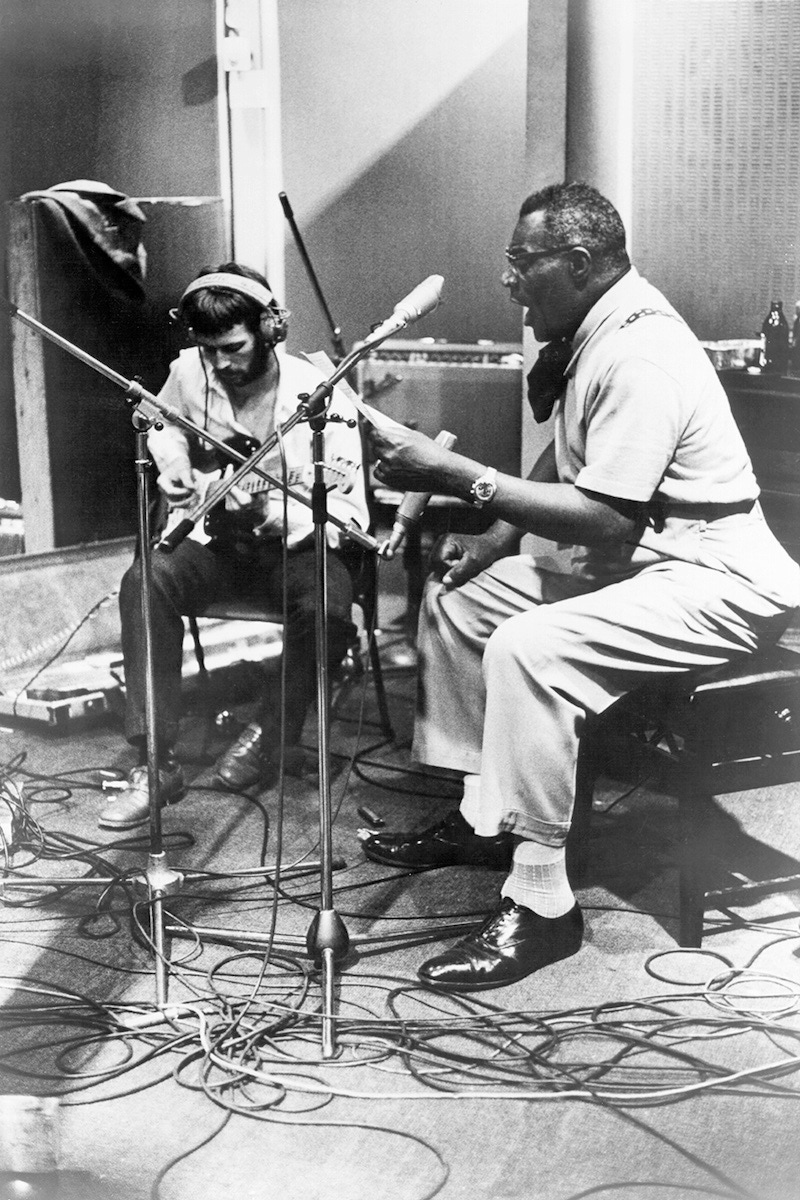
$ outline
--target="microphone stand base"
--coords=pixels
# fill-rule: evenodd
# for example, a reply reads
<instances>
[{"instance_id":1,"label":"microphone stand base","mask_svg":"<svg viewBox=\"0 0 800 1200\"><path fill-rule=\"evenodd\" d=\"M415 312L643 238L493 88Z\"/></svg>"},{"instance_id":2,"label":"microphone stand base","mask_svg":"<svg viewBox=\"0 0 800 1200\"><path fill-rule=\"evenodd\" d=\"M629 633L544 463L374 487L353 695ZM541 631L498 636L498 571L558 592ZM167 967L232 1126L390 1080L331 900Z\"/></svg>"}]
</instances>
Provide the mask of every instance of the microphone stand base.
<instances>
[{"instance_id":1,"label":"microphone stand base","mask_svg":"<svg viewBox=\"0 0 800 1200\"><path fill-rule=\"evenodd\" d=\"M350 941L348 932L340 916L333 909L322 909L317 912L308 931L306 938L306 948L309 956L318 968L323 962L323 954L325 950L330 950L336 958L343 958L348 952Z\"/></svg>"}]
</instances>

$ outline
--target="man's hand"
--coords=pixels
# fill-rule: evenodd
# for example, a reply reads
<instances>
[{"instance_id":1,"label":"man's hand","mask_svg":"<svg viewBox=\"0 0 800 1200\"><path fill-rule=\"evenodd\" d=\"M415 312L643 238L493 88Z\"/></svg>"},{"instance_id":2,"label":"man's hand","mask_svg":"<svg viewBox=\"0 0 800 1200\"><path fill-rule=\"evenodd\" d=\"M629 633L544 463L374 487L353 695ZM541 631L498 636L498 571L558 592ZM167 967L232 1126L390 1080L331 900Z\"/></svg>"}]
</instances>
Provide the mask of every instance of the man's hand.
<instances>
[{"instance_id":1,"label":"man's hand","mask_svg":"<svg viewBox=\"0 0 800 1200\"><path fill-rule=\"evenodd\" d=\"M225 493L224 502L226 510L230 512L239 512L253 506L256 499L254 495L238 486L234 485ZM233 464L228 464L223 473L222 480L228 480L235 470Z\"/></svg>"},{"instance_id":2,"label":"man's hand","mask_svg":"<svg viewBox=\"0 0 800 1200\"><path fill-rule=\"evenodd\" d=\"M185 507L191 499L197 495L198 490L195 472L188 463L173 463L158 475L157 484L169 502L170 507Z\"/></svg>"},{"instance_id":3,"label":"man's hand","mask_svg":"<svg viewBox=\"0 0 800 1200\"><path fill-rule=\"evenodd\" d=\"M238 512L251 507L255 504L256 498L254 495L234 485L227 493L225 497L225 506L228 511L233 511Z\"/></svg>"},{"instance_id":4,"label":"man's hand","mask_svg":"<svg viewBox=\"0 0 800 1200\"><path fill-rule=\"evenodd\" d=\"M445 469L452 456L434 440L419 432L404 427L388 429L373 428L370 432L370 440L373 454L376 459L374 475L382 483L396 490L418 492L434 492L441 489L445 479Z\"/></svg>"},{"instance_id":5,"label":"man's hand","mask_svg":"<svg viewBox=\"0 0 800 1200\"><path fill-rule=\"evenodd\" d=\"M439 577L444 587L449 590L459 587L477 575L509 551L488 535L447 534L434 545L431 556L431 570L434 575Z\"/></svg>"}]
</instances>

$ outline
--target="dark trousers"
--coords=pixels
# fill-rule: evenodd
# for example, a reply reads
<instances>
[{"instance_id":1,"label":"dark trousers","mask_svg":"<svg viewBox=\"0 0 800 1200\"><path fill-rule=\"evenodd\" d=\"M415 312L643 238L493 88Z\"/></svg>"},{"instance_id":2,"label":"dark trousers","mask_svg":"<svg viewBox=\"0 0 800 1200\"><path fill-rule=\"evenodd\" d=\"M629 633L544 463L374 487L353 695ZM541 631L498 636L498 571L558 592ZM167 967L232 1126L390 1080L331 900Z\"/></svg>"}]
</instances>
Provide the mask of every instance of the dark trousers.
<instances>
[{"instance_id":1,"label":"dark trousers","mask_svg":"<svg viewBox=\"0 0 800 1200\"><path fill-rule=\"evenodd\" d=\"M182 647L185 615L200 615L209 604L229 598L259 598L278 615L283 607L283 552L280 540L267 541L245 560L230 551L216 551L187 538L171 553L153 550L151 596L156 722L156 736L162 748L172 747L176 739L181 706ZM315 602L315 556L313 544L305 543L300 548L289 551L286 562L288 604L284 643L286 683L286 744L299 741L307 710L316 693ZM140 563L138 557L123 577L119 598L126 687L125 733L129 741L140 744L146 735L145 710L145 672ZM331 671L342 661L353 633L351 614L353 587L350 572L340 552L327 550L328 667ZM265 700L262 720L268 740L275 742L280 728L280 713Z\"/></svg>"}]
</instances>

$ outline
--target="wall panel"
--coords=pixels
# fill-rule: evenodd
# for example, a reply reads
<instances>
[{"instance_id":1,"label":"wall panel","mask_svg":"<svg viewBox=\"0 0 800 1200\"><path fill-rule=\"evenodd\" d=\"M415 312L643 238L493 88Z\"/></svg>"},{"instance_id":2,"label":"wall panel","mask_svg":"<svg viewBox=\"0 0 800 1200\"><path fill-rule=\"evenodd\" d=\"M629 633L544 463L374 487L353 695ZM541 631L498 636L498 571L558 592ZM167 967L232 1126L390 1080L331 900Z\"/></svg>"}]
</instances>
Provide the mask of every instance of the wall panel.
<instances>
[{"instance_id":1,"label":"wall panel","mask_svg":"<svg viewBox=\"0 0 800 1200\"><path fill-rule=\"evenodd\" d=\"M800 6L796 0L636 0L633 136L633 225L636 263L655 284L665 290L701 338L752 337L758 332L772 297L783 300L789 316L800 291Z\"/></svg>"},{"instance_id":2,"label":"wall panel","mask_svg":"<svg viewBox=\"0 0 800 1200\"><path fill-rule=\"evenodd\" d=\"M458 342L487 338L513 342L519 338L519 311L511 307L499 283L502 256L526 182L525 143L526 0L435 0L370 0L369 5L327 0L280 0L284 175L286 191L332 312L349 344L359 338L419 281L435 271L445 276L444 304L413 331ZM327 329L290 237L286 257L287 303L294 313L289 346L306 351L328 345Z\"/></svg>"}]
</instances>

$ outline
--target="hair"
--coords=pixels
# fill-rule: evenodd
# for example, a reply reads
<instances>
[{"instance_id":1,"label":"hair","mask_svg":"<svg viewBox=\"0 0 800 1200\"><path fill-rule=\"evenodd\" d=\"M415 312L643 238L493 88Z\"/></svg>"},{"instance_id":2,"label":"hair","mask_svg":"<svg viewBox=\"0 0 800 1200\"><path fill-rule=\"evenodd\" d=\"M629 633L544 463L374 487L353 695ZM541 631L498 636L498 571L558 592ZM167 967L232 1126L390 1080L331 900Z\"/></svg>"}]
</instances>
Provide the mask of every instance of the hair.
<instances>
[{"instance_id":1,"label":"hair","mask_svg":"<svg viewBox=\"0 0 800 1200\"><path fill-rule=\"evenodd\" d=\"M597 189L583 182L566 182L552 184L530 194L522 204L519 216L524 217L536 212L543 212L546 248L556 248L566 245L582 245L591 253L593 261L602 269L616 269L630 265L623 222L615 207Z\"/></svg>"},{"instance_id":2,"label":"hair","mask_svg":"<svg viewBox=\"0 0 800 1200\"><path fill-rule=\"evenodd\" d=\"M237 291L217 288L200 289L182 297L178 309L181 319L196 335L214 337L241 323L253 334L259 331L265 310L262 304L253 298ZM228 262L217 267L203 266L197 276L198 281L207 275L222 273L241 276L258 283L271 292L266 278L252 268L233 262Z\"/></svg>"}]
</instances>

